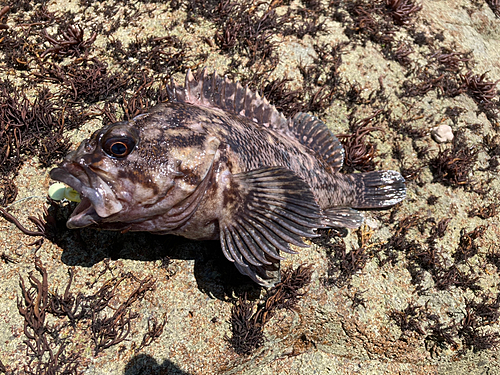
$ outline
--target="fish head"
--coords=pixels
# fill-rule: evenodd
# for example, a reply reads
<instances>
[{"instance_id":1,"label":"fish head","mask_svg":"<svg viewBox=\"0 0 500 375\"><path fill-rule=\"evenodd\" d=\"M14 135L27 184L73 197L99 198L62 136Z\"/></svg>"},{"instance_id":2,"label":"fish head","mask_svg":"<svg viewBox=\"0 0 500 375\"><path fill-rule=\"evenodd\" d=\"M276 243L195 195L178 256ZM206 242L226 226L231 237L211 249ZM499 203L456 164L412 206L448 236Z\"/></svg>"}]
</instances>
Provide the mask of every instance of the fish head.
<instances>
[{"instance_id":1,"label":"fish head","mask_svg":"<svg viewBox=\"0 0 500 375\"><path fill-rule=\"evenodd\" d=\"M195 129L177 124L173 127L155 114L144 114L126 122L119 122L108 125L97 131L88 139L84 140L75 151L69 153L61 164L50 172L51 178L65 183L80 193L82 200L71 215L67 223L68 228L78 228L92 226L108 229L115 229L144 230L144 221L152 221L174 209L195 192L212 168L219 141L206 133L201 128Z\"/></svg>"}]
</instances>

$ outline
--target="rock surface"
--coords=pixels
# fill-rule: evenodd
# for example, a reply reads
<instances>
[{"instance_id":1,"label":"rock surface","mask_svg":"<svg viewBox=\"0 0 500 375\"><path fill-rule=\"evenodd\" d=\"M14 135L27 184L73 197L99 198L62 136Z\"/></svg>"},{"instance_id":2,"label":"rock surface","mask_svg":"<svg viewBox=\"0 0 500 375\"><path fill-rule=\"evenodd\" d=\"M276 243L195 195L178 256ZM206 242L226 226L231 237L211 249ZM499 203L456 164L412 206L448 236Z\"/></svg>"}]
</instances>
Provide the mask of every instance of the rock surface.
<instances>
[{"instance_id":1,"label":"rock surface","mask_svg":"<svg viewBox=\"0 0 500 375\"><path fill-rule=\"evenodd\" d=\"M231 312L244 297L256 313L271 294L245 280L223 257L218 244L136 233L110 233L87 230L71 232L62 226L68 203L52 214L57 221L56 236L34 245L36 238L23 235L14 224L0 218L0 340L0 370L10 374L46 373L50 362L59 373L92 374L412 374L500 374L497 346L500 341L499 313L500 231L496 207L499 203L498 91L490 85L500 78L500 20L485 1L425 0L405 18L384 2L325 1L272 2L272 8L281 16L293 10L292 32L270 31L265 39L273 43L274 52L265 53L266 42L243 45L243 38L256 41L228 21L223 28L216 18L232 10L206 2L136 2L98 3L81 1L47 2L47 28L52 36L70 11L74 22L85 27L84 41L97 29L95 41L87 54L108 64L109 72L119 72L127 63L180 80L185 69L202 65L260 85L288 77L287 93L309 87L299 67L326 66L312 80L318 91L317 101L295 94L291 102L271 91L286 112L299 102L324 120L335 134L349 134L357 121L370 128L361 141L373 146L375 168L401 170L408 181L408 200L388 211L366 213L368 225L343 237L328 233L281 264L283 269L295 269L304 264L312 265L312 277L293 309L276 309L263 326L263 342L248 354L240 354L232 345ZM50 182L47 168L41 168L36 157L26 161L15 180L19 193L7 210L29 228L35 227L26 217L41 213ZM65 129L74 146L102 125L107 102L123 113L128 104L104 93L85 107L86 119L78 129ZM1 71L20 87L42 72L34 58L52 46L38 35L38 45L31 48L28 72L5 65ZM38 4L29 10L11 9L5 22L12 30L29 32L28 13L42 10ZM436 146L429 133L444 120L454 124L455 136L453 143ZM47 314L42 321L36 309L29 310L43 325L35 334L21 313L29 298ZM118 62L129 44L150 37L158 38L150 45ZM73 323L61 305L74 306L77 299L89 312ZM302 19L318 14L313 24L324 22L322 31L298 33ZM67 90L53 77L38 84L54 90ZM252 17L265 14L267 8L255 5L244 12ZM232 39L222 32L237 34L241 49L227 47ZM5 58L8 47L0 29L0 54ZM59 56L63 66L83 56ZM72 87L66 92L68 108L80 99L71 98ZM135 92L128 90L116 95L130 100ZM110 41L120 40L123 49L110 47ZM31 295L23 295L20 278ZM47 359L60 351L59 362ZM406 11L416 4L403 0ZM45 293L42 284L44 268L47 282ZM35 352L49 346L41 358ZM67 290L69 269L73 281ZM56 307L54 295L63 298Z\"/></svg>"}]
</instances>

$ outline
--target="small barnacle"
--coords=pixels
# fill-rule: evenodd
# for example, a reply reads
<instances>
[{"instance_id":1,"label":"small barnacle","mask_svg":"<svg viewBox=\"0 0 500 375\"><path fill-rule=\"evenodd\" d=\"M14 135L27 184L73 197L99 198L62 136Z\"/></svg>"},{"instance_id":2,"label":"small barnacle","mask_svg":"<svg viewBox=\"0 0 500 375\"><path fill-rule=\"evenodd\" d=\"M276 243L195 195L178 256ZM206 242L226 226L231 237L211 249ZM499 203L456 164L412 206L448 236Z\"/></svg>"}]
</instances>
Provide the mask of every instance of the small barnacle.
<instances>
[{"instance_id":1,"label":"small barnacle","mask_svg":"<svg viewBox=\"0 0 500 375\"><path fill-rule=\"evenodd\" d=\"M439 143L445 143L450 142L453 140L454 136L452 128L448 125L446 124L442 124L440 125L435 127L431 129L431 135L436 142Z\"/></svg>"}]
</instances>

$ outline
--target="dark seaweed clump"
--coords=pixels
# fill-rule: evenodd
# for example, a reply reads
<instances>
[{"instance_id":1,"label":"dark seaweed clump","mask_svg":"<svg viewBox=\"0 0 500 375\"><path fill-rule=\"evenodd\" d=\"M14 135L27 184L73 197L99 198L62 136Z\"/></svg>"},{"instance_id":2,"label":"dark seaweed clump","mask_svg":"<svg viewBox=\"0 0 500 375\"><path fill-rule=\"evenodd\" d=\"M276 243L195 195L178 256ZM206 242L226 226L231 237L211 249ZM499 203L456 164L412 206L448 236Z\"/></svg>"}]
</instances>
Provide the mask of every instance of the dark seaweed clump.
<instances>
[{"instance_id":1,"label":"dark seaweed clump","mask_svg":"<svg viewBox=\"0 0 500 375\"><path fill-rule=\"evenodd\" d=\"M452 148L440 150L437 156L430 161L430 167L436 182L440 182L450 186L468 185L470 182L470 177L473 165L474 165L477 159L477 149L468 147L455 143Z\"/></svg>"},{"instance_id":2,"label":"dark seaweed clump","mask_svg":"<svg viewBox=\"0 0 500 375\"><path fill-rule=\"evenodd\" d=\"M325 248L328 261L328 272L327 276L323 281L324 285L328 287L335 286L339 288L349 285L353 276L363 269L373 254L369 248L368 244L373 233L367 227L363 226L357 232L359 240L357 246L347 251L347 246L343 238L347 234L343 231L337 231L336 229L324 230L319 230L321 237L312 241Z\"/></svg>"},{"instance_id":3,"label":"dark seaweed clump","mask_svg":"<svg viewBox=\"0 0 500 375\"><path fill-rule=\"evenodd\" d=\"M388 315L402 331L401 340L413 335L424 340L432 357L438 356L447 346L457 351L457 355L462 355L471 349L475 352L487 349L497 348L500 343L500 334L488 330L489 325L498 323L500 315L500 295L493 299L483 295L476 300L465 300L465 310L460 318L453 318L449 323L443 323L438 315L432 313L428 306L421 306L410 303L403 311L392 310Z\"/></svg>"},{"instance_id":4,"label":"dark seaweed clump","mask_svg":"<svg viewBox=\"0 0 500 375\"><path fill-rule=\"evenodd\" d=\"M451 218L445 218L438 222L433 218L422 218L415 215L403 219L397 224L395 234L380 248L386 256L380 265L397 262L397 253L404 253L406 257L407 267L413 279L417 294L425 296L430 290L424 286L427 272L433 280L433 287L439 290L447 290L454 287L472 291L476 297L465 301L465 310L462 317L454 317L450 322L444 323L441 316L433 312L429 306L418 306L411 302L405 310L389 312L390 318L400 327L403 339L409 335L424 339L427 348L433 356L439 355L445 347L449 347L458 351L459 356L470 350L477 351L499 347L500 341L500 334L489 330L489 325L498 321L500 314L499 295L492 299L487 291L483 291L479 284L480 276L479 271L471 262L471 258L480 257L480 248L478 242L486 231L486 226L479 226L471 231L462 228L457 247L452 255L453 263L448 265L439 249L438 243L446 234ZM417 240L410 240L406 238L412 230L416 230L420 237L425 237L424 243ZM491 252L484 258L490 263L497 264L496 252Z\"/></svg>"},{"instance_id":5,"label":"dark seaweed clump","mask_svg":"<svg viewBox=\"0 0 500 375\"><path fill-rule=\"evenodd\" d=\"M41 279L30 273L27 285L24 279L20 279L21 297L17 302L19 313L23 318L26 350L29 360L24 369L24 373L39 375L53 373L78 374L86 364L81 355L90 342L95 355L128 339L132 322L140 316L132 310L133 305L154 289L154 282L151 277L140 280L131 274L110 278L94 294L72 293L71 288L74 279L73 270L69 269L69 278L63 294L49 287L49 280L47 270L38 258L35 258L35 268L40 275ZM165 322L165 315L160 324L155 316L148 320L148 326L138 350L148 346L161 335ZM119 300L119 287L125 283L133 283L137 285L124 301ZM87 336L87 342L75 341L77 331Z\"/></svg>"},{"instance_id":6,"label":"dark seaweed clump","mask_svg":"<svg viewBox=\"0 0 500 375\"><path fill-rule=\"evenodd\" d=\"M236 353L244 355L249 355L257 348L263 345L265 339L263 332L264 327L279 309L290 309L294 308L298 301L305 293L302 289L310 283L312 272L312 267L301 265L297 269L284 271L282 275L282 281L270 290L264 300L256 305L246 299L246 295L238 299L233 306L230 321L232 329L232 336L225 338Z\"/></svg>"},{"instance_id":7,"label":"dark seaweed clump","mask_svg":"<svg viewBox=\"0 0 500 375\"><path fill-rule=\"evenodd\" d=\"M376 146L374 144L366 142L366 138L371 132L384 130L382 128L371 125L383 111L379 110L372 115L363 119L355 121L350 117L350 134L342 134L337 136L343 145L344 146L345 154L344 163L342 168L342 172L347 173L351 173L355 170L363 172L371 171L375 170L375 164L374 159L376 150Z\"/></svg>"}]
</instances>

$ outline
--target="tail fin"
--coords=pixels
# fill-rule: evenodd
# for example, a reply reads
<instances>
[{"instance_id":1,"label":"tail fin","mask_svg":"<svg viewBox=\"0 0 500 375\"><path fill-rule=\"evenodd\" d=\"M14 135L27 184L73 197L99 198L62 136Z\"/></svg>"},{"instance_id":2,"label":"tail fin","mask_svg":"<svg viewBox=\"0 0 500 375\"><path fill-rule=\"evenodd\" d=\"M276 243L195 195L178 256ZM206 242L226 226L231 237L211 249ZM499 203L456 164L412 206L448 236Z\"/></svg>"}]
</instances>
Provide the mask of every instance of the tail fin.
<instances>
[{"instance_id":1,"label":"tail fin","mask_svg":"<svg viewBox=\"0 0 500 375\"><path fill-rule=\"evenodd\" d=\"M406 198L406 190L405 181L401 174L395 171L389 170L384 171L377 171L348 175L354 179L356 186L356 196L351 204L351 208L363 209L388 207L397 204Z\"/></svg>"}]
</instances>

